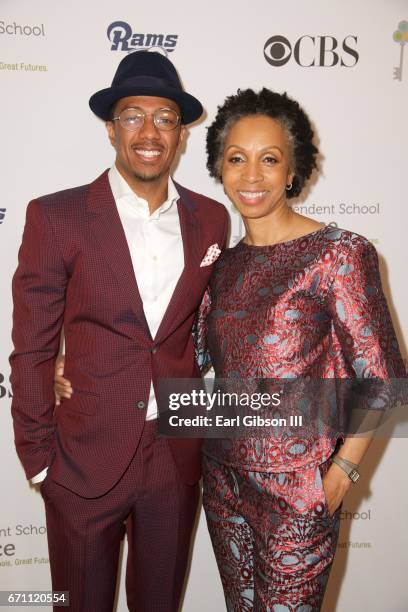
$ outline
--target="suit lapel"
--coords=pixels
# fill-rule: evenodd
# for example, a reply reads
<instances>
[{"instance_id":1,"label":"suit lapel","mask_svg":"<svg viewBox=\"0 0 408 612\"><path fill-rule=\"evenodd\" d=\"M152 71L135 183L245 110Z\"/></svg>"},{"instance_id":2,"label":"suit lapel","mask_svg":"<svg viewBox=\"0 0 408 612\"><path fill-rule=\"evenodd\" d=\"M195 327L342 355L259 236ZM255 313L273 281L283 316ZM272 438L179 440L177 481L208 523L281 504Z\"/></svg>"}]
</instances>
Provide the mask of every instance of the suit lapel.
<instances>
[{"instance_id":1,"label":"suit lapel","mask_svg":"<svg viewBox=\"0 0 408 612\"><path fill-rule=\"evenodd\" d=\"M109 266L117 280L120 288L125 293L137 319L143 324L147 334L151 337L143 308L143 304L138 287L126 238L109 183L107 170L91 184L88 199L88 211L90 223L90 227ZM187 191L181 185L174 183L180 196L177 206L183 243L184 259L184 268L179 278L156 335L155 341L160 342L171 333L179 320L189 312L190 306L188 297L191 293L194 277L197 273L203 255L201 251L201 227L196 215L196 205Z\"/></svg>"},{"instance_id":2,"label":"suit lapel","mask_svg":"<svg viewBox=\"0 0 408 612\"><path fill-rule=\"evenodd\" d=\"M160 342L172 332L177 320L184 316L183 313L189 309L189 302L188 297L191 290L192 279L197 272L200 264L202 255L201 250L201 227L196 215L196 204L191 198L188 192L179 184L175 183L176 188L180 196L178 203L178 210L183 243L184 257L184 268L180 276L175 288L156 335L155 341Z\"/></svg>"},{"instance_id":3,"label":"suit lapel","mask_svg":"<svg viewBox=\"0 0 408 612\"><path fill-rule=\"evenodd\" d=\"M88 210L91 229L104 255L107 262L118 282L119 287L126 293L129 302L137 318L144 326L148 334L150 334L134 272L131 257L126 238L108 179L108 171L105 171L90 187L88 202Z\"/></svg>"}]
</instances>

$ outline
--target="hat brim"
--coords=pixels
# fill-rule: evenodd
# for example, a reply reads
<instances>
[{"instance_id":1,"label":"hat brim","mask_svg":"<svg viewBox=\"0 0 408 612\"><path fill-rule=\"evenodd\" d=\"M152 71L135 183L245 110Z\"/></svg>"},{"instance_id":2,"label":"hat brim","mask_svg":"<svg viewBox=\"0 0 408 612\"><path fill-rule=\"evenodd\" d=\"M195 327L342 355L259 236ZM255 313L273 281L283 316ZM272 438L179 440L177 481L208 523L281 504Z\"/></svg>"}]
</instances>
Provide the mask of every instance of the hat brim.
<instances>
[{"instance_id":1,"label":"hat brim","mask_svg":"<svg viewBox=\"0 0 408 612\"><path fill-rule=\"evenodd\" d=\"M128 85L126 86L111 87L99 91L92 95L89 101L89 105L91 109L97 116L105 121L109 121L111 118L110 114L112 105L120 99L129 96L151 96L171 99L178 104L181 114L181 124L188 124L197 120L203 114L203 108L198 99L188 93L170 87L160 86L134 86Z\"/></svg>"}]
</instances>

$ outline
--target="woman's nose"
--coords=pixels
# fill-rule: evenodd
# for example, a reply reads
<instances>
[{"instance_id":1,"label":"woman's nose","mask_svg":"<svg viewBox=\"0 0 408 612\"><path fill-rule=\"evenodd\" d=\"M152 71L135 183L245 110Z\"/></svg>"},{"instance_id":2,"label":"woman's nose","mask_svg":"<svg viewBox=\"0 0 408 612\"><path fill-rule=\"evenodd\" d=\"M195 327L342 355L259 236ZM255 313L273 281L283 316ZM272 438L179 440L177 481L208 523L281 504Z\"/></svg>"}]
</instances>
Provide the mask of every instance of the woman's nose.
<instances>
[{"instance_id":1,"label":"woman's nose","mask_svg":"<svg viewBox=\"0 0 408 612\"><path fill-rule=\"evenodd\" d=\"M253 183L263 180L263 175L258 163L254 162L249 162L244 166L242 174L242 178L248 182Z\"/></svg>"}]
</instances>

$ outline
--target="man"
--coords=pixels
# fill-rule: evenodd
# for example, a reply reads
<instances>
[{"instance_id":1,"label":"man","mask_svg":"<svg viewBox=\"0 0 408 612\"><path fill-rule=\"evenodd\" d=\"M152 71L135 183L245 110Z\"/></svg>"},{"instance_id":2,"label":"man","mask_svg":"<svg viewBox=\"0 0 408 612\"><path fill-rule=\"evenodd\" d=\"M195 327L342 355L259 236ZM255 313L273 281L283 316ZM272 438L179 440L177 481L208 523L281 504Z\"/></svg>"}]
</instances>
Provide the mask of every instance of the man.
<instances>
[{"instance_id":1,"label":"man","mask_svg":"<svg viewBox=\"0 0 408 612\"><path fill-rule=\"evenodd\" d=\"M169 169L185 137L186 125L202 115L201 103L183 90L173 64L161 54L140 51L126 56L120 63L111 87L98 92L90 98L90 108L106 123L109 139L116 151L116 163L91 184L39 198L29 204L17 271L13 280L15 349L11 356L13 391L12 409L17 450L29 480L40 482L45 503L53 590L70 591L70 611L101 612L113 610L120 543L126 528L129 547L126 582L129 610L141 612L172 612L178 609L197 504L200 469L200 445L198 440L157 439L155 387L159 378L198 378L191 333L193 320L213 267L201 264L210 247L225 245L228 225L227 214L222 205L172 182ZM62 326L65 334L65 373L73 385L73 395L55 408L53 385L55 359L58 353Z\"/></svg>"}]
</instances>

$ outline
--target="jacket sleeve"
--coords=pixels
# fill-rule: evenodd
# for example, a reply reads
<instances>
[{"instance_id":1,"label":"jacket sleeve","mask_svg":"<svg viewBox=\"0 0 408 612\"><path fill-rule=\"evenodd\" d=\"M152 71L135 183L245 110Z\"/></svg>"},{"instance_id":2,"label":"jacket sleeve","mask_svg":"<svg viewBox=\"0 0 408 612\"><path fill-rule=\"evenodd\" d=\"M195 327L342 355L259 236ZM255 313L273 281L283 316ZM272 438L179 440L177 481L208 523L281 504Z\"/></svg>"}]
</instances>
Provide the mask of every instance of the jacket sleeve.
<instances>
[{"instance_id":1,"label":"jacket sleeve","mask_svg":"<svg viewBox=\"0 0 408 612\"><path fill-rule=\"evenodd\" d=\"M382 288L379 271L378 258L375 248L367 241L354 248L341 253L337 260L330 289L328 295L328 302L332 320L346 360L358 378L378 377L383 379L405 377L405 371L388 307Z\"/></svg>"},{"instance_id":2,"label":"jacket sleeve","mask_svg":"<svg viewBox=\"0 0 408 612\"><path fill-rule=\"evenodd\" d=\"M222 239L220 246L221 250L224 250L227 246L229 230L230 223L230 219L227 211L224 207L224 221Z\"/></svg>"},{"instance_id":3,"label":"jacket sleeve","mask_svg":"<svg viewBox=\"0 0 408 612\"><path fill-rule=\"evenodd\" d=\"M195 351L195 355L197 363L203 375L212 367L211 358L208 348L207 341L207 317L211 308L211 299L209 286L204 295L201 303L196 315L193 327L193 336ZM221 241L219 245L221 250L225 249L227 245L229 229L229 216L227 210L222 205L222 211L223 223L222 228Z\"/></svg>"},{"instance_id":4,"label":"jacket sleeve","mask_svg":"<svg viewBox=\"0 0 408 612\"><path fill-rule=\"evenodd\" d=\"M12 413L17 451L28 479L39 473L50 463L52 457L55 425L54 420L54 410L55 400L53 384L55 360L58 355L65 303L67 276L62 257L46 214L39 201L32 201L28 207L22 243L19 252L19 263L12 282L14 307L12 337L15 348L10 357L12 386L13 390Z\"/></svg>"},{"instance_id":5,"label":"jacket sleeve","mask_svg":"<svg viewBox=\"0 0 408 612\"><path fill-rule=\"evenodd\" d=\"M207 341L207 326L206 319L211 307L211 302L209 289L207 288L202 300L201 304L197 312L193 328L193 335L196 361L202 373L205 374L211 367L211 359L208 348Z\"/></svg>"},{"instance_id":6,"label":"jacket sleeve","mask_svg":"<svg viewBox=\"0 0 408 612\"><path fill-rule=\"evenodd\" d=\"M405 368L398 345L387 303L382 288L379 271L378 258L375 248L367 240L354 247L340 253L336 263L332 281L328 295L328 303L333 325L339 342L339 347L355 379L355 388L353 392L353 400L350 405L358 408L384 410L396 407L401 401L406 402L407 396L407 382Z\"/></svg>"}]
</instances>

